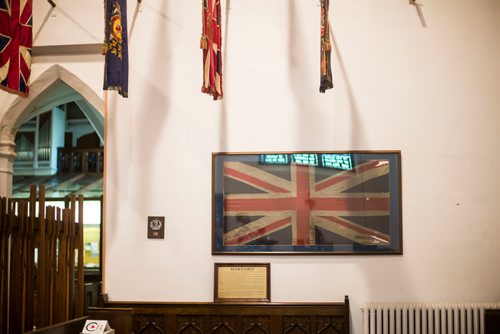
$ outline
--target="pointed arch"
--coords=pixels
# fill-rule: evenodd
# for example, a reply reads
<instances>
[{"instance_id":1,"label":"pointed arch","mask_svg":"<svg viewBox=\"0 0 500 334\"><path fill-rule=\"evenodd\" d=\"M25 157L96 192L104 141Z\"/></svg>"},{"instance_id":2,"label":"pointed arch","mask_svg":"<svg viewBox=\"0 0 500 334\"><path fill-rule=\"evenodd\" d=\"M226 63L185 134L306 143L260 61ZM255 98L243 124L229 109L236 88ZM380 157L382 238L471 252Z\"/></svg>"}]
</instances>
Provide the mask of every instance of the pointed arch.
<instances>
[{"instance_id":1,"label":"pointed arch","mask_svg":"<svg viewBox=\"0 0 500 334\"><path fill-rule=\"evenodd\" d=\"M61 96L62 101L67 100L75 101L83 99L102 115L104 114L104 102L89 86L78 77L60 65L57 64L52 66L40 75L30 86L30 94L28 98L19 97L15 99L4 116L2 121L2 125L11 125L16 127L23 123L26 119L27 114L35 107L44 94L56 85L62 82L71 88L77 94L74 96Z\"/></svg>"},{"instance_id":2,"label":"pointed arch","mask_svg":"<svg viewBox=\"0 0 500 334\"><path fill-rule=\"evenodd\" d=\"M0 196L10 196L12 193L12 184L13 162L16 156L15 149L15 137L18 127L37 113L41 111L50 109L58 105L74 101L80 106L83 106L82 110L102 140L104 136L104 101L96 94L97 93L77 76L58 64L55 64L45 71L31 83L29 98L17 97L8 108L0 123ZM50 95L50 99L46 98Z\"/></svg>"}]
</instances>

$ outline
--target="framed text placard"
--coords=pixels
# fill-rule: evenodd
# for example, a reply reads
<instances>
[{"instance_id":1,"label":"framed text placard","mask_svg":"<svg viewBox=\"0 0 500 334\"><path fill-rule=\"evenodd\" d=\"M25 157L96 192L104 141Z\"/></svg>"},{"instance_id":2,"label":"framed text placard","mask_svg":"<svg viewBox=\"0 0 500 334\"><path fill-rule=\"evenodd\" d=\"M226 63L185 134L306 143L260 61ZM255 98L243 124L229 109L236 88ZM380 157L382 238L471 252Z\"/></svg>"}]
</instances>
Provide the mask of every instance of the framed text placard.
<instances>
[{"instance_id":1,"label":"framed text placard","mask_svg":"<svg viewBox=\"0 0 500 334\"><path fill-rule=\"evenodd\" d=\"M346 152L327 152L213 153L212 158L213 177L212 196L213 221L212 254L402 254L401 171L400 151L350 151Z\"/></svg>"},{"instance_id":2,"label":"framed text placard","mask_svg":"<svg viewBox=\"0 0 500 334\"><path fill-rule=\"evenodd\" d=\"M214 272L214 302L270 302L270 263L215 263Z\"/></svg>"}]
</instances>

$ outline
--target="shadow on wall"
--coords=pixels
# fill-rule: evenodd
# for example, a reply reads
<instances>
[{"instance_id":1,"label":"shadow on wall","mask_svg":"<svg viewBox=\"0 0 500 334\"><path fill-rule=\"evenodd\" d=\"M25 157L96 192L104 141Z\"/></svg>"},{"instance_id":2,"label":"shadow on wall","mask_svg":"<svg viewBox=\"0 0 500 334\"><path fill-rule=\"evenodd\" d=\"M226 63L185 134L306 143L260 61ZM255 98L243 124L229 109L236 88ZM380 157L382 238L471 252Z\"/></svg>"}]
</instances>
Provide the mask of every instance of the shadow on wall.
<instances>
[{"instance_id":1,"label":"shadow on wall","mask_svg":"<svg viewBox=\"0 0 500 334\"><path fill-rule=\"evenodd\" d=\"M149 59L144 59L141 66L146 67L147 78L134 71L134 76L142 82L143 87L137 94L140 100L138 106L149 106L150 110L134 110L133 116L134 132L139 135L132 140L138 157L133 159L142 163L140 172L141 182L137 182L137 189L134 193L133 203L137 207L139 212L151 212L153 204L149 195L154 193L155 189L150 189L151 184L156 184L152 178L158 175L158 171L155 157L160 157L166 154L165 147L159 139L161 133L165 133L166 122L171 108L171 78L170 74L172 70L172 48L173 42L171 30L167 26L170 20L167 14L171 12L169 8L171 1L162 1L160 7L150 12L158 16L158 25L149 35L148 42L152 47L144 47L156 51L148 54ZM130 45L141 45L135 40L141 38L141 32L132 31L130 33ZM136 28L135 23L137 18L134 16L131 27ZM138 2L136 6L142 6Z\"/></svg>"},{"instance_id":2,"label":"shadow on wall","mask_svg":"<svg viewBox=\"0 0 500 334\"><path fill-rule=\"evenodd\" d=\"M359 286L349 286L353 290L348 293L350 297L351 307L351 318L353 333L363 333L363 315L362 307L367 303L400 302L415 302L417 297L412 276L408 269L408 260L402 255L385 255L383 256L374 256L352 257L351 259L357 263L359 278L353 281L358 281Z\"/></svg>"},{"instance_id":3,"label":"shadow on wall","mask_svg":"<svg viewBox=\"0 0 500 334\"><path fill-rule=\"evenodd\" d=\"M313 81L306 77L309 72L306 67L310 65L306 60L307 56L305 49L304 40L303 36L296 36L299 34L301 21L297 6L300 1L294 0L288 1L288 26L289 32L288 49L289 57L288 62L290 77L289 83L292 93L296 101L297 123L297 130L295 135L296 141L299 146L306 145L311 139L310 133L321 128L324 123L315 98L311 98L309 83ZM319 85L319 68L318 70L318 87Z\"/></svg>"},{"instance_id":4,"label":"shadow on wall","mask_svg":"<svg viewBox=\"0 0 500 334\"><path fill-rule=\"evenodd\" d=\"M227 59L228 42L228 38L230 18L231 4L230 0L226 0L225 21L225 26L223 36L223 41L222 45L224 49L223 50L223 82L224 94L226 93L229 86L227 82L227 69L229 68L227 65L228 57ZM220 106L219 147L219 151L223 152L227 151L227 103L225 98L223 98Z\"/></svg>"},{"instance_id":5,"label":"shadow on wall","mask_svg":"<svg viewBox=\"0 0 500 334\"><path fill-rule=\"evenodd\" d=\"M311 139L307 132L315 131L318 135L324 127L323 115L320 111L321 106L317 105L318 98L331 100L330 109L325 112L341 114L347 112L350 117L350 146L345 149L361 149L366 147L366 143L362 119L354 94L352 86L342 56L340 48L330 25L330 34L333 48L332 55L332 64L334 71L334 88L323 94L316 91L317 96L311 97L309 84L314 81L306 77L309 72L304 66L310 66L311 63L307 61L306 47L303 36L296 36L300 30L300 17L298 7L299 2L296 0L292 0L288 3L289 31L289 39L288 43L289 53L289 62L290 84L291 90L296 100L298 116L297 119L297 131L296 138L299 145L306 143ZM347 95L349 110L333 110L334 100L339 91L336 87L338 82L341 82L339 86L344 84ZM320 70L318 66L317 84L319 88L320 78ZM318 60L320 57L320 46L318 42ZM320 16L318 11L318 21ZM310 131L304 131L305 128Z\"/></svg>"},{"instance_id":6,"label":"shadow on wall","mask_svg":"<svg viewBox=\"0 0 500 334\"><path fill-rule=\"evenodd\" d=\"M353 91L346 68L343 61L342 54L339 47L331 26L330 27L330 33L332 45L332 55L336 61L336 67L340 70L333 73L340 73L346 89L351 119L350 134L351 132L350 144L352 149L359 149L364 148L366 141L364 137L364 129L362 120L356 100L354 96ZM335 88L335 77L334 79L334 90Z\"/></svg>"}]
</instances>

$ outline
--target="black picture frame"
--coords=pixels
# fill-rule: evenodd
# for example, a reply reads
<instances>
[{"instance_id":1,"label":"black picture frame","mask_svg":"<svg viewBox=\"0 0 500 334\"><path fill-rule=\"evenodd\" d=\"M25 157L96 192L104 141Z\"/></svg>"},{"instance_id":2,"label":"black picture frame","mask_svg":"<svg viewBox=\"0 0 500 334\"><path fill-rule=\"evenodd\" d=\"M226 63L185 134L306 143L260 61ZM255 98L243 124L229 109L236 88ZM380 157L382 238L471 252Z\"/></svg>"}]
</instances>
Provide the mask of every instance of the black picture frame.
<instances>
[{"instance_id":1,"label":"black picture frame","mask_svg":"<svg viewBox=\"0 0 500 334\"><path fill-rule=\"evenodd\" d=\"M401 151L308 151L304 152L269 152L247 153L216 152L212 154L212 255L272 254L281 255L327 255L402 254Z\"/></svg>"}]
</instances>

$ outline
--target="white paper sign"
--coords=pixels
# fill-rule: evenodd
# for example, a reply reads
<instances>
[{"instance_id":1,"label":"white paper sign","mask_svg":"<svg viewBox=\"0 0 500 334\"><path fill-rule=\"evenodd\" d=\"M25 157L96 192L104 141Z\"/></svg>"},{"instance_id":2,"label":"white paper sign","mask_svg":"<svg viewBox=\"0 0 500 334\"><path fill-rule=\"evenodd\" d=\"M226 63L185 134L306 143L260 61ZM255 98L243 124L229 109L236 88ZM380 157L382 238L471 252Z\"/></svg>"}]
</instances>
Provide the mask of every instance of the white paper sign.
<instances>
[{"instance_id":1,"label":"white paper sign","mask_svg":"<svg viewBox=\"0 0 500 334\"><path fill-rule=\"evenodd\" d=\"M81 333L84 334L105 334L114 332L109 326L108 321L102 320L87 320Z\"/></svg>"}]
</instances>

